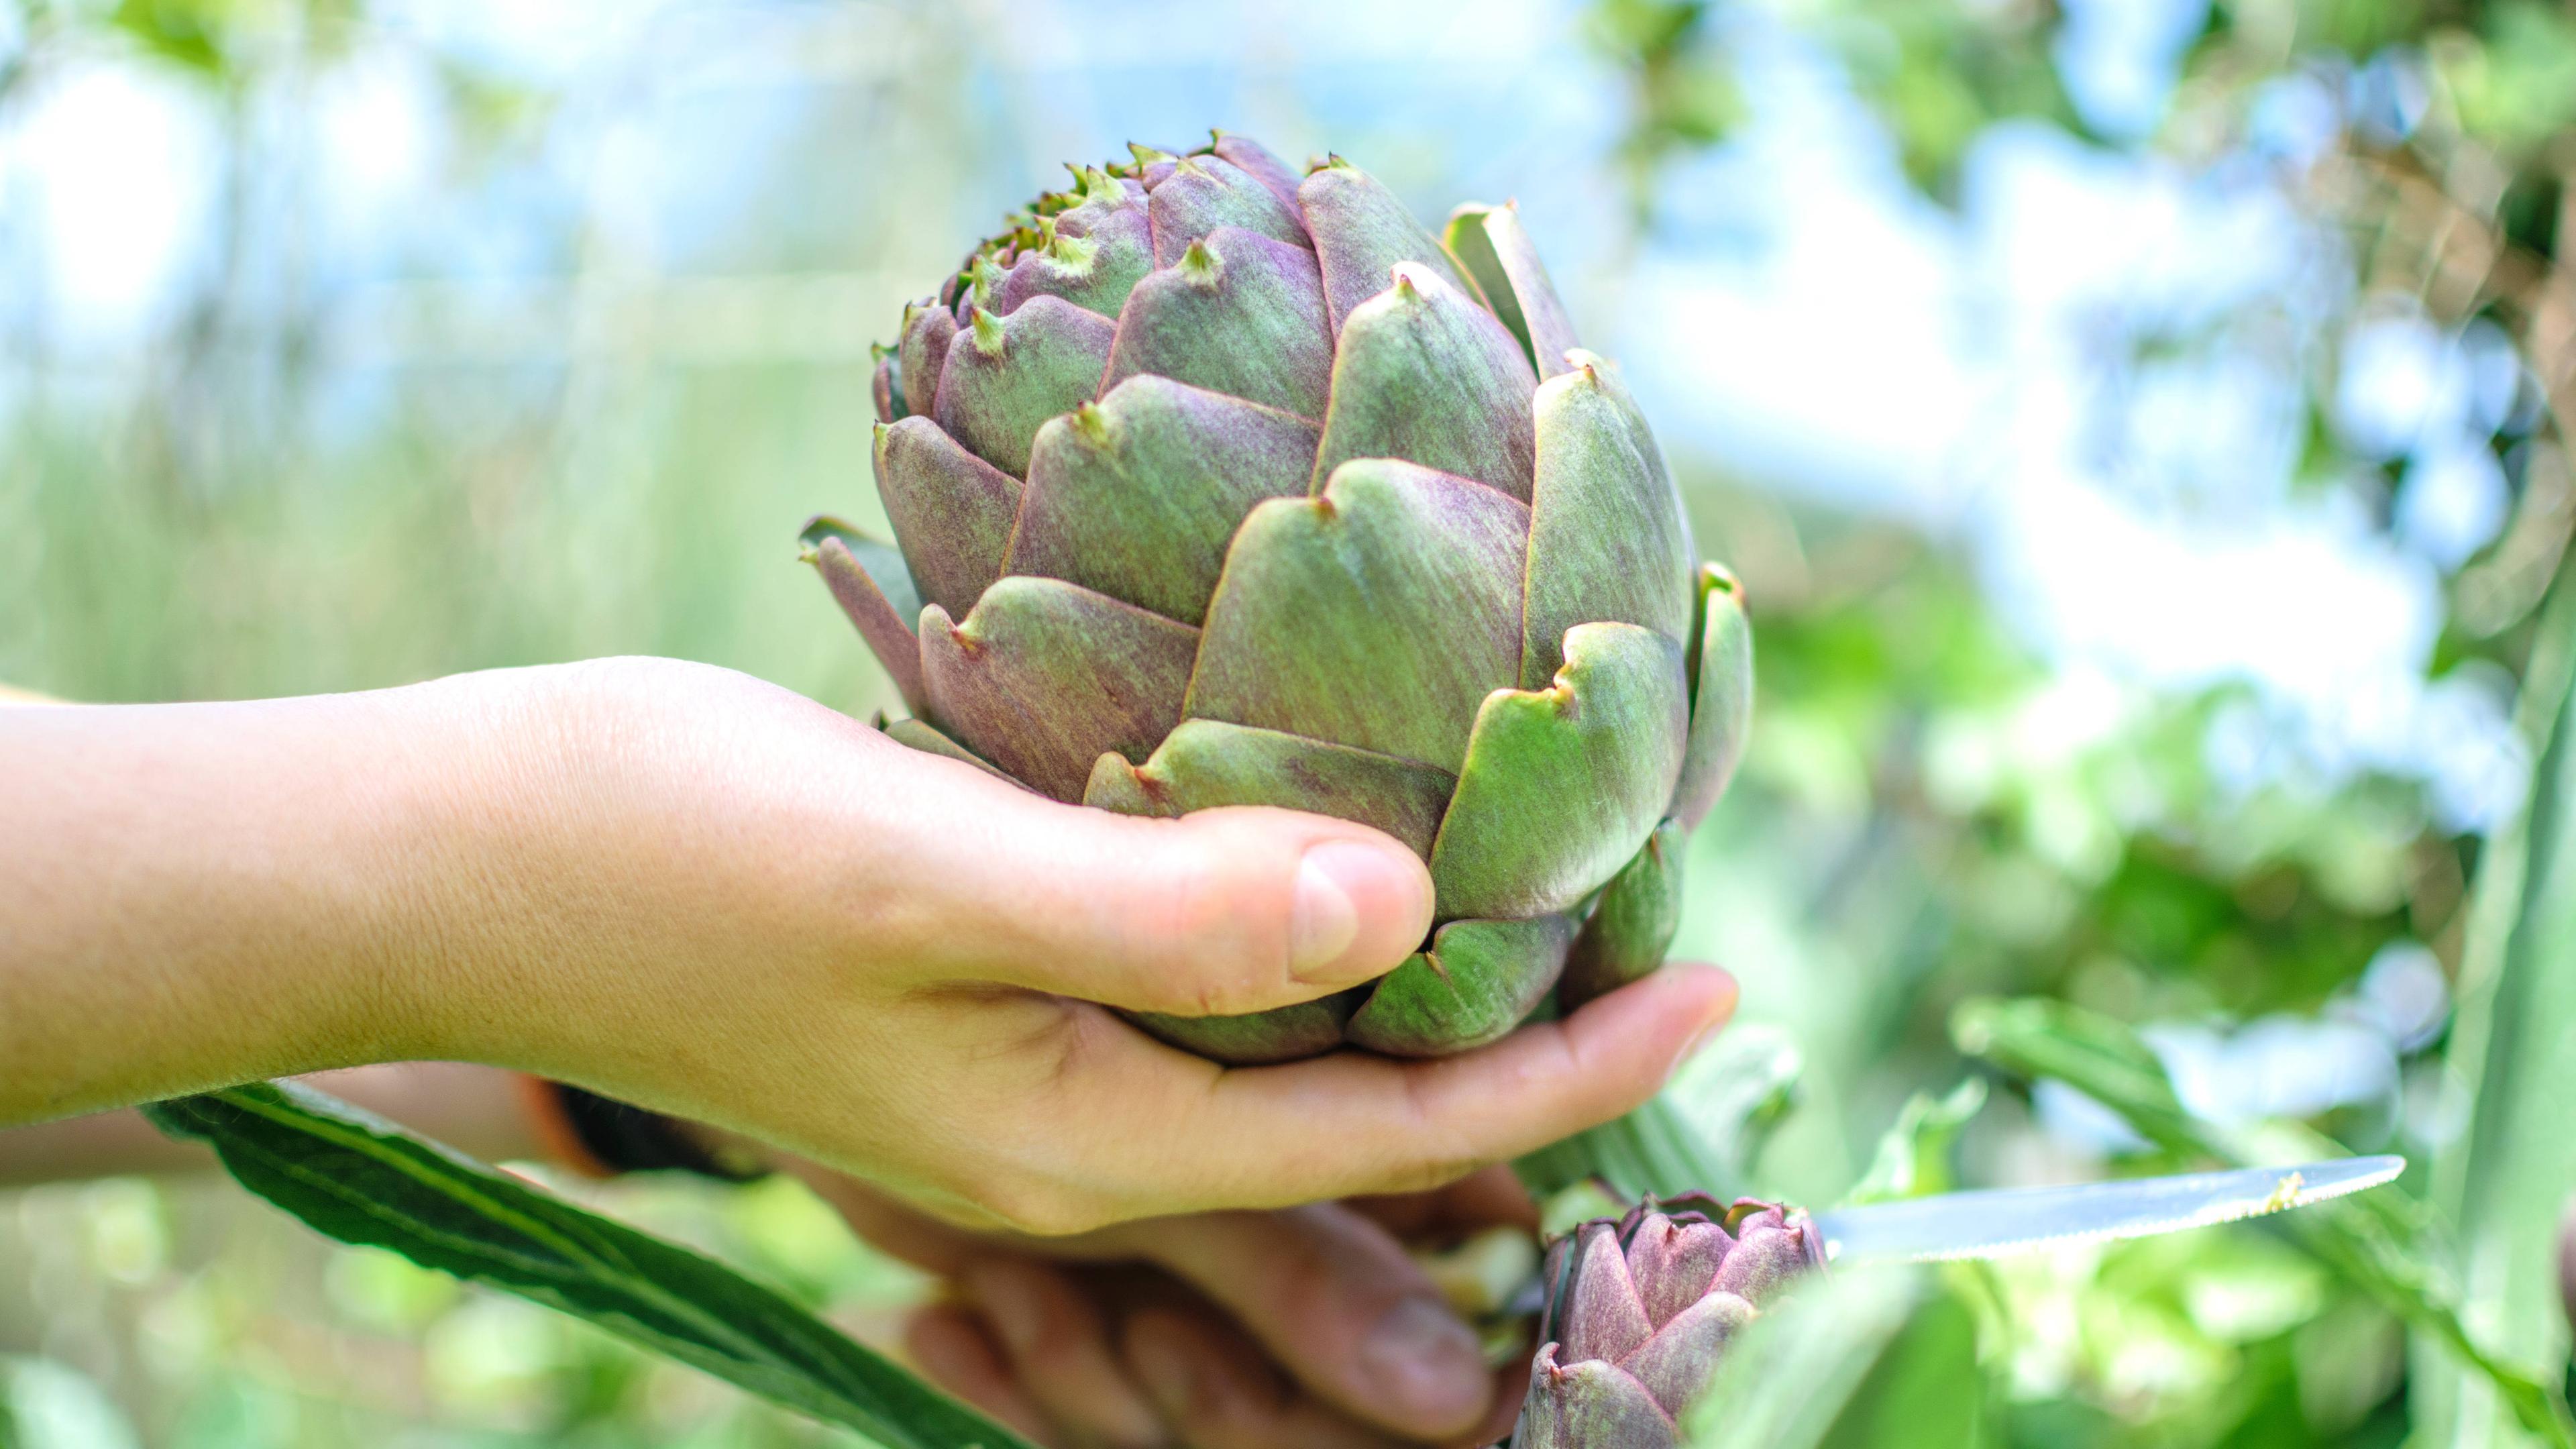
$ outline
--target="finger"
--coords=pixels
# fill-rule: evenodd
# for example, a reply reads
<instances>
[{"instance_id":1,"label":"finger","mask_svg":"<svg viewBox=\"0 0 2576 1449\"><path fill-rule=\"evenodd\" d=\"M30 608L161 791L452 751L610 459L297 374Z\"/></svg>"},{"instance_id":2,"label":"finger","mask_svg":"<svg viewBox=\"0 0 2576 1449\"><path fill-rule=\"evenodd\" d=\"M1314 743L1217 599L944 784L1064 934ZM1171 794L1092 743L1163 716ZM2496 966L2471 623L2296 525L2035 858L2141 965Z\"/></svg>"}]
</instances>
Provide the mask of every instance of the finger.
<instances>
[{"instance_id":1,"label":"finger","mask_svg":"<svg viewBox=\"0 0 2576 1449\"><path fill-rule=\"evenodd\" d=\"M1129 1322L1123 1338L1124 1359L1189 1449L1396 1449L1403 1441L1349 1419L1278 1378L1256 1346L1211 1313L1159 1308L1140 1311Z\"/></svg>"},{"instance_id":2,"label":"finger","mask_svg":"<svg viewBox=\"0 0 2576 1449\"><path fill-rule=\"evenodd\" d=\"M1481 1417L1491 1399L1488 1372L1475 1333L1448 1307L1435 1284L1387 1231L1340 1204L1319 1204L1275 1212L1217 1213L1138 1226L1132 1231L1142 1252L1220 1305L1301 1385L1359 1419L1414 1438L1434 1440L1463 1433Z\"/></svg>"},{"instance_id":3,"label":"finger","mask_svg":"<svg viewBox=\"0 0 2576 1449\"><path fill-rule=\"evenodd\" d=\"M972 1313L953 1305L939 1304L918 1311L906 1327L906 1349L915 1364L933 1381L966 1402L1040 1444L1052 1446L1061 1442L1037 1405L1015 1386L1004 1358Z\"/></svg>"},{"instance_id":4,"label":"finger","mask_svg":"<svg viewBox=\"0 0 2576 1449\"><path fill-rule=\"evenodd\" d=\"M1158 1414L1133 1384L1114 1353L1102 1315L1063 1273L1021 1258L998 1254L965 1270L960 1283L969 1301L980 1311L1017 1384L1054 1422L1087 1441L1126 1449L1149 1449L1163 1440Z\"/></svg>"},{"instance_id":5,"label":"finger","mask_svg":"<svg viewBox=\"0 0 2576 1449\"><path fill-rule=\"evenodd\" d=\"M1607 1121L1649 1098L1691 1049L1732 1011L1734 981L1713 967L1672 966L1600 998L1562 1021L1526 1026L1492 1046L1434 1062L1399 1062L1351 1051L1284 1066L1226 1069L1192 1058L1106 1020L1090 1032L1057 1081L1045 1122L1045 1149L1067 1166L1060 1198L1015 1221L1068 1233L1127 1217L1201 1208L1281 1206L1324 1198L1428 1189ZM1077 1166L1111 1161L1119 1170L1077 1183ZM1161 1130L1140 1141L1137 1121L1159 1121Z\"/></svg>"},{"instance_id":6,"label":"finger","mask_svg":"<svg viewBox=\"0 0 2576 1449\"><path fill-rule=\"evenodd\" d=\"M1004 983L1126 1008L1194 1015L1243 1013L1308 1000L1385 973L1418 948L1432 921L1432 886L1423 860L1389 835L1351 822L1268 807L1212 809L1177 819L1147 819L1060 804L947 761L918 756L864 803L885 839L870 861L871 934L889 955L937 974Z\"/></svg>"}]
</instances>

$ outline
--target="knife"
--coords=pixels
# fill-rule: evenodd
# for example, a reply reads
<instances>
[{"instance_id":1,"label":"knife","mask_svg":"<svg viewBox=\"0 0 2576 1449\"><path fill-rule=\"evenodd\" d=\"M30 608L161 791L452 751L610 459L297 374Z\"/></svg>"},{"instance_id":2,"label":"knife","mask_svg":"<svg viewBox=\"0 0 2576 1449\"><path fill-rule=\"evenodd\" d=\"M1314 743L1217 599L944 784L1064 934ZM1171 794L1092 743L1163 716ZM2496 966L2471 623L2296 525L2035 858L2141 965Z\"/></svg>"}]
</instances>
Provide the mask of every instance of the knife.
<instances>
[{"instance_id":1,"label":"knife","mask_svg":"<svg viewBox=\"0 0 2576 1449\"><path fill-rule=\"evenodd\" d=\"M2406 1164L2398 1155L2378 1155L2303 1164L2050 1187L1969 1191L1831 1209L1813 1216L1831 1262L1838 1264L1933 1261L1990 1258L2063 1245L2130 1238L2221 1224L2314 1204L2383 1185L2398 1177Z\"/></svg>"}]
</instances>

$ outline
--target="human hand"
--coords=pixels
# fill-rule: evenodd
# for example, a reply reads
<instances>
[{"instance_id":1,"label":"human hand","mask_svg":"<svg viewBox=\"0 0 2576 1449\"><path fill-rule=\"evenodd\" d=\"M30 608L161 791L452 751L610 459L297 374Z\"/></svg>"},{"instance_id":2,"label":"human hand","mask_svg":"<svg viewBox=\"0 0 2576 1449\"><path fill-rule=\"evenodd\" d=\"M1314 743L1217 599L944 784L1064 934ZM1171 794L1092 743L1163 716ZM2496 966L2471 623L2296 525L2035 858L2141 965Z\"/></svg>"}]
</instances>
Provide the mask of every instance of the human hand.
<instances>
[{"instance_id":1,"label":"human hand","mask_svg":"<svg viewBox=\"0 0 2576 1449\"><path fill-rule=\"evenodd\" d=\"M0 1120L104 1107L231 1081L382 1060L455 1059L519 1068L778 1144L964 1223L1066 1234L1132 1218L1430 1187L1608 1118L1643 1100L1732 1003L1732 983L1708 969L1672 969L1474 1054L1420 1064L1349 1054L1274 1068L1226 1069L1160 1045L1107 1008L1233 1014L1313 998L1391 969L1422 939L1432 894L1421 862L1393 840L1345 821L1255 808L1152 821L1053 803L964 765L910 751L830 709L732 672L666 661L622 660L466 676L382 694L230 705L0 711L0 816L63 822L0 841L0 877L31 886L0 901L0 932L23 963L0 1018Z\"/></svg>"},{"instance_id":2,"label":"human hand","mask_svg":"<svg viewBox=\"0 0 2576 1449\"><path fill-rule=\"evenodd\" d=\"M1139 1222L1067 1239L966 1232L927 1218L865 1185L807 1164L788 1164L872 1243L942 1277L950 1295L913 1316L906 1343L915 1364L951 1391L1045 1445L1169 1449L1367 1449L1416 1444L1488 1445L1509 1431L1527 1379L1527 1347L1490 1371L1470 1330L1405 1245L1448 1242L1499 1224L1535 1232L1536 1210L1508 1169L1490 1168L1434 1192L1262 1212L1225 1212Z\"/></svg>"}]
</instances>

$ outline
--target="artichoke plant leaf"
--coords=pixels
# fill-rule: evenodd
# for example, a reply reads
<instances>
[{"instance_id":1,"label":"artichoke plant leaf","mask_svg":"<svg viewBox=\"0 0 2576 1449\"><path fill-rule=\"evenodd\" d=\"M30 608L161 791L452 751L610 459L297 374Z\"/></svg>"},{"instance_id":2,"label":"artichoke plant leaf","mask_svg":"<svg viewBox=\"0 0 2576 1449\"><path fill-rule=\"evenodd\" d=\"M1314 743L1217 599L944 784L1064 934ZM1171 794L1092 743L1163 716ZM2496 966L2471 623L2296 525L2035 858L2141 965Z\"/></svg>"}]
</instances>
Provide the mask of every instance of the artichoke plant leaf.
<instances>
[{"instance_id":1,"label":"artichoke plant leaf","mask_svg":"<svg viewBox=\"0 0 2576 1449\"><path fill-rule=\"evenodd\" d=\"M1551 915L1527 920L1455 920L1436 931L1430 949L1407 959L1383 979L1351 1020L1347 1032L1354 1043L1390 1055L1412 1057L1450 1054L1500 1039L1533 1010L1556 980L1574 931L1566 916Z\"/></svg>"},{"instance_id":2,"label":"artichoke plant leaf","mask_svg":"<svg viewBox=\"0 0 2576 1449\"><path fill-rule=\"evenodd\" d=\"M1302 248L1311 247L1302 213L1257 178L1216 154L1181 159L1171 176L1154 187L1149 200L1155 265L1168 267L1178 262L1191 243L1221 228L1234 227Z\"/></svg>"},{"instance_id":3,"label":"artichoke plant leaf","mask_svg":"<svg viewBox=\"0 0 2576 1449\"><path fill-rule=\"evenodd\" d=\"M1157 376L1136 376L1116 385L1097 404L1043 425L1034 444L1026 492L1011 539L1007 572L1063 579L1188 625L1199 625L1225 563L1228 544L1252 507L1267 498L1303 496L1318 435L1317 425L1286 413Z\"/></svg>"},{"instance_id":4,"label":"artichoke plant leaf","mask_svg":"<svg viewBox=\"0 0 2576 1449\"><path fill-rule=\"evenodd\" d=\"M1740 763L1750 734L1754 684L1752 632L1739 587L1729 573L1713 565L1703 565L1699 577L1700 615L1690 658L1692 705L1689 741L1675 786L1672 811L1686 830L1695 827L1720 797Z\"/></svg>"},{"instance_id":5,"label":"artichoke plant leaf","mask_svg":"<svg viewBox=\"0 0 2576 1449\"><path fill-rule=\"evenodd\" d=\"M1443 238L1451 255L1481 290L1497 316L1526 349L1540 379L1550 378L1573 368L1565 353L1580 346L1573 325L1520 221L1517 205L1488 206L1470 203L1455 210Z\"/></svg>"},{"instance_id":6,"label":"artichoke plant leaf","mask_svg":"<svg viewBox=\"0 0 2576 1449\"><path fill-rule=\"evenodd\" d=\"M908 417L877 428L872 453L878 491L923 604L934 603L961 617L1001 574L1023 491L1020 481L971 453L926 417Z\"/></svg>"},{"instance_id":7,"label":"artichoke plant leaf","mask_svg":"<svg viewBox=\"0 0 2576 1449\"><path fill-rule=\"evenodd\" d=\"M919 593L897 548L871 538L838 519L825 516L811 520L801 537L804 558L818 569L834 599L895 684L909 708L922 708L923 692L915 624L922 607Z\"/></svg>"},{"instance_id":8,"label":"artichoke plant leaf","mask_svg":"<svg viewBox=\"0 0 2576 1449\"><path fill-rule=\"evenodd\" d=\"M880 728L889 738L911 749L968 764L1015 785L1020 783L926 722L917 718L906 718L881 723Z\"/></svg>"},{"instance_id":9,"label":"artichoke plant leaf","mask_svg":"<svg viewBox=\"0 0 2576 1449\"><path fill-rule=\"evenodd\" d=\"M1026 474L1032 441L1043 423L1095 397L1117 329L1111 320L1057 297L1041 295L1028 300L1005 317L977 308L947 350L932 412L939 427L995 468L1016 478Z\"/></svg>"},{"instance_id":10,"label":"artichoke plant leaf","mask_svg":"<svg viewBox=\"0 0 2576 1449\"><path fill-rule=\"evenodd\" d=\"M1537 384L1525 354L1491 314L1459 288L1415 263L1395 267L1391 284L1344 320L1313 482L1319 491L1339 465L1356 458L1397 458L1487 485L1525 503L1531 498L1536 448L1532 403Z\"/></svg>"},{"instance_id":11,"label":"artichoke plant leaf","mask_svg":"<svg viewBox=\"0 0 2576 1449\"><path fill-rule=\"evenodd\" d=\"M1154 235L1145 207L1130 204L1101 209L1077 234L1059 227L1056 236L1018 255L993 289L993 311L1006 317L1037 296L1052 296L1113 323L1133 288L1155 268Z\"/></svg>"},{"instance_id":12,"label":"artichoke plant leaf","mask_svg":"<svg viewBox=\"0 0 2576 1449\"><path fill-rule=\"evenodd\" d=\"M1680 920L1684 836L1675 820L1666 819L1604 889L1570 951L1558 991L1559 1007L1569 1011L1660 968Z\"/></svg>"},{"instance_id":13,"label":"artichoke plant leaf","mask_svg":"<svg viewBox=\"0 0 2576 1449\"><path fill-rule=\"evenodd\" d=\"M1578 350L1577 366L1539 386L1533 403L1536 451L1520 686L1541 689L1561 664L1563 635L1577 624L1602 621L1639 625L1687 647L1700 606L1699 569L1673 480L1643 415L1608 362Z\"/></svg>"},{"instance_id":14,"label":"artichoke plant leaf","mask_svg":"<svg viewBox=\"0 0 2576 1449\"><path fill-rule=\"evenodd\" d=\"M1175 266L1149 275L1131 295L1119 322L1104 380L1106 388L1137 375L1159 375L1321 422L1328 402L1335 349L1319 270L1311 252L1243 230L1222 227L1207 236Z\"/></svg>"},{"instance_id":15,"label":"artichoke plant leaf","mask_svg":"<svg viewBox=\"0 0 2576 1449\"><path fill-rule=\"evenodd\" d=\"M1299 184L1298 197L1320 264L1334 332L1338 336L1359 306L1386 289L1392 268L1401 262L1421 265L1463 292L1474 286L1452 263L1439 242L1385 185L1355 167L1337 161L1313 171Z\"/></svg>"},{"instance_id":16,"label":"artichoke plant leaf","mask_svg":"<svg viewBox=\"0 0 2576 1449\"><path fill-rule=\"evenodd\" d=\"M954 314L928 297L906 307L896 351L903 415L929 415L934 405L936 389L948 349L958 329Z\"/></svg>"},{"instance_id":17,"label":"artichoke plant leaf","mask_svg":"<svg viewBox=\"0 0 2576 1449\"><path fill-rule=\"evenodd\" d=\"M1130 1019L1156 1038L1195 1054L1238 1065L1259 1065L1297 1060L1322 1054L1343 1044L1347 1024L1369 988L1360 987L1313 1001L1243 1015L1188 1017L1159 1013L1132 1013Z\"/></svg>"},{"instance_id":18,"label":"artichoke plant leaf","mask_svg":"<svg viewBox=\"0 0 2576 1449\"><path fill-rule=\"evenodd\" d=\"M1019 1435L939 1392L772 1290L709 1258L573 1206L552 1194L297 1083L260 1083L154 1104L144 1112L167 1136L207 1143L244 1187L340 1242L389 1249L424 1267L496 1288L593 1323L643 1349L689 1365L813 1418L853 1430L887 1449L1031 1449Z\"/></svg>"},{"instance_id":19,"label":"artichoke plant leaf","mask_svg":"<svg viewBox=\"0 0 2576 1449\"><path fill-rule=\"evenodd\" d=\"M1127 814L1171 817L1222 806L1270 806L1311 811L1368 825L1397 838L1426 859L1456 777L1431 765L1285 733L1211 720L1184 720L1140 767L1108 752L1098 758L1083 803Z\"/></svg>"},{"instance_id":20,"label":"artichoke plant leaf","mask_svg":"<svg viewBox=\"0 0 2576 1449\"><path fill-rule=\"evenodd\" d=\"M1011 576L996 582L962 623L953 623L936 603L924 611L921 644L929 719L973 752L1054 799L1078 802L1099 755L1108 750L1141 759L1176 725L1198 638L1198 630L1061 580Z\"/></svg>"},{"instance_id":21,"label":"artichoke plant leaf","mask_svg":"<svg viewBox=\"0 0 2576 1449\"><path fill-rule=\"evenodd\" d=\"M1680 647L1649 630L1622 623L1592 623L1569 630L1557 683L1542 691L1498 690L1483 701L1457 786L1430 864L1442 915L1505 919L1566 909L1611 877L1643 845L1661 818L1686 740L1689 722ZM1544 831L1528 828L1534 819L1549 822Z\"/></svg>"},{"instance_id":22,"label":"artichoke plant leaf","mask_svg":"<svg viewBox=\"0 0 2576 1449\"><path fill-rule=\"evenodd\" d=\"M1521 569L1528 515L1522 505L1488 487L1406 463L1371 459L1345 464L1318 498L1272 500L1255 507L1238 532L1212 600L1185 714L1280 730L1458 771L1485 697L1518 676Z\"/></svg>"}]
</instances>

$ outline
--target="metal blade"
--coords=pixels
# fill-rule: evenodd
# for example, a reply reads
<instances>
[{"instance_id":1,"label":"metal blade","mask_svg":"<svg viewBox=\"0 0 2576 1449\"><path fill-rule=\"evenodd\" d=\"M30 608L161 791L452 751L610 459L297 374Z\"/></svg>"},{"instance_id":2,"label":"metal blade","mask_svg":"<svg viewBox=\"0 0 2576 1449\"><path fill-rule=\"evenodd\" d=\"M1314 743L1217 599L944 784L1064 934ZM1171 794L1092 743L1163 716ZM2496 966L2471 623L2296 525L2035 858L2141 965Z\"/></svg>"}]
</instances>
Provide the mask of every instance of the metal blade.
<instances>
[{"instance_id":1,"label":"metal blade","mask_svg":"<svg viewBox=\"0 0 2576 1449\"><path fill-rule=\"evenodd\" d=\"M2259 1168L2055 1187L1962 1192L1830 1210L1815 1218L1836 1263L1988 1258L2072 1243L2121 1239L2209 1226L2305 1206L2385 1184L2401 1174L2404 1158L2385 1154L2276 1168Z\"/></svg>"}]
</instances>

